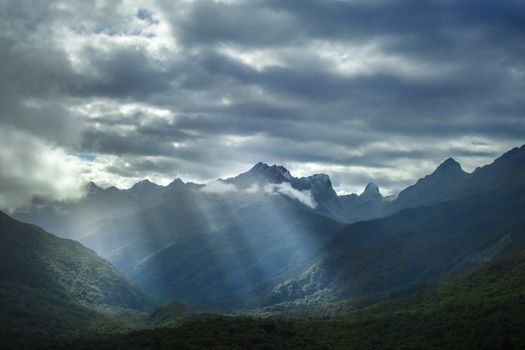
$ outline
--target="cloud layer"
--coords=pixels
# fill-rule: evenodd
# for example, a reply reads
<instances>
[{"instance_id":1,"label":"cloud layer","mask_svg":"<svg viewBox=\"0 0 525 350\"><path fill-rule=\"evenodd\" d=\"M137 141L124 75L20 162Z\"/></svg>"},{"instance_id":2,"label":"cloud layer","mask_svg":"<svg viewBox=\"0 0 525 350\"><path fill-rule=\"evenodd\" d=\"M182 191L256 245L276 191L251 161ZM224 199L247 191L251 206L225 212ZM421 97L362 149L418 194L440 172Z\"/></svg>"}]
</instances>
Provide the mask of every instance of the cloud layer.
<instances>
[{"instance_id":1,"label":"cloud layer","mask_svg":"<svg viewBox=\"0 0 525 350\"><path fill-rule=\"evenodd\" d=\"M0 184L3 207L16 205L35 194L61 198L78 194L77 178L125 187L145 177L167 184L174 176L197 182L235 175L258 161L283 164L300 176L322 171L330 175L337 191L358 192L371 180L389 192L399 189L425 174L450 155L457 159L469 170L492 159L509 148L525 143L525 4L521 1L468 0L459 2L437 0L353 1L304 0L153 1L50 1L0 0L0 129L6 138L2 138ZM17 179L17 195L9 194L15 169L31 169L43 159L53 159L55 164L75 164L61 167L60 177L25 175ZM28 144L21 146L14 136L25 135Z\"/></svg>"},{"instance_id":2,"label":"cloud layer","mask_svg":"<svg viewBox=\"0 0 525 350\"><path fill-rule=\"evenodd\" d=\"M221 181L216 180L209 183L202 187L201 190L202 191L206 193L219 194L224 194L229 192L233 192L237 190L235 186L232 184L225 183Z\"/></svg>"}]
</instances>

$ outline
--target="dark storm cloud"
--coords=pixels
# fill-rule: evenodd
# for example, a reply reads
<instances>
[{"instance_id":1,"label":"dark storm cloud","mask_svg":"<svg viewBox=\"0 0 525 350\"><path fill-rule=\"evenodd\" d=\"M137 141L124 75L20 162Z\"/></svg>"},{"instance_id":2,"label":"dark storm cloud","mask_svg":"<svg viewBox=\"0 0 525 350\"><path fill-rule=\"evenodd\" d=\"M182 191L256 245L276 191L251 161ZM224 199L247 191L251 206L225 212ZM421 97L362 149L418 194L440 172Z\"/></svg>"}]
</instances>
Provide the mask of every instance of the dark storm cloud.
<instances>
[{"instance_id":1,"label":"dark storm cloud","mask_svg":"<svg viewBox=\"0 0 525 350\"><path fill-rule=\"evenodd\" d=\"M169 87L171 77L164 77L163 70L153 66L153 62L150 62L144 53L133 48L126 48L117 50L109 55L100 57L97 52L91 52L88 56L90 60L97 70L97 76L86 90L96 96L103 96L119 98L133 98L131 97L143 98L148 95L164 91Z\"/></svg>"},{"instance_id":2,"label":"dark storm cloud","mask_svg":"<svg viewBox=\"0 0 525 350\"><path fill-rule=\"evenodd\" d=\"M161 6L171 19L176 31L175 35L187 46L200 45L212 45L218 42L233 42L248 46L266 45L271 46L284 42L294 40L298 28L287 13L274 11L273 7L265 7L260 1L248 2L221 3L209 1L203 2L194 2L183 12L179 11L180 3L161 1Z\"/></svg>"},{"instance_id":3,"label":"dark storm cloud","mask_svg":"<svg viewBox=\"0 0 525 350\"><path fill-rule=\"evenodd\" d=\"M69 140L71 127L74 119L60 103L64 92L75 84L70 73L70 65L60 52L48 47L37 47L22 45L10 38L6 38L0 35L0 53L2 61L0 68L0 102L2 109L0 123L13 125L26 130L43 138L51 140Z\"/></svg>"},{"instance_id":4,"label":"dark storm cloud","mask_svg":"<svg viewBox=\"0 0 525 350\"><path fill-rule=\"evenodd\" d=\"M0 2L0 129L13 129L47 150L61 150L57 154L94 154L93 169L81 172L124 183L153 174L158 178L182 174L196 180L231 175L260 160L290 164L298 169L330 172L338 188L358 188L370 180L393 190L426 173L450 155L466 162L472 169L508 148L525 142L525 3L518 1L371 0L367 1L292 0L216 1L67 1L35 2L5 0ZM19 149L22 136L9 139L5 149ZM0 181L13 175L2 167ZM17 186L21 188L31 179L21 179Z\"/></svg>"}]
</instances>

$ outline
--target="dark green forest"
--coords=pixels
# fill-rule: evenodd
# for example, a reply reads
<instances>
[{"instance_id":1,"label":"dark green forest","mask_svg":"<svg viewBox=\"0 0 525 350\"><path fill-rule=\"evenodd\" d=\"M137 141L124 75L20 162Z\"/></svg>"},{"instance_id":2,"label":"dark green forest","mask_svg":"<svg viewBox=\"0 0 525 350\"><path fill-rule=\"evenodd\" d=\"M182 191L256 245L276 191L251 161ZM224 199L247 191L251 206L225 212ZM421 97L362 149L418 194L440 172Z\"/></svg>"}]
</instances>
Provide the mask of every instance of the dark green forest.
<instances>
[{"instance_id":1,"label":"dark green forest","mask_svg":"<svg viewBox=\"0 0 525 350\"><path fill-rule=\"evenodd\" d=\"M2 334L3 343L11 342L11 347L49 349L270 349L522 349L525 345L525 251L491 263L487 263L454 280L434 286L427 286L404 297L389 297L353 311L345 310L343 302L330 306L345 315L333 317L308 317L276 316L255 317L241 316L195 315L176 325L154 329L134 331L128 334L119 334L82 337L64 337L52 340L35 334L31 335L16 331ZM181 310L177 309L171 314L175 317ZM319 315L327 310L317 309Z\"/></svg>"}]
</instances>

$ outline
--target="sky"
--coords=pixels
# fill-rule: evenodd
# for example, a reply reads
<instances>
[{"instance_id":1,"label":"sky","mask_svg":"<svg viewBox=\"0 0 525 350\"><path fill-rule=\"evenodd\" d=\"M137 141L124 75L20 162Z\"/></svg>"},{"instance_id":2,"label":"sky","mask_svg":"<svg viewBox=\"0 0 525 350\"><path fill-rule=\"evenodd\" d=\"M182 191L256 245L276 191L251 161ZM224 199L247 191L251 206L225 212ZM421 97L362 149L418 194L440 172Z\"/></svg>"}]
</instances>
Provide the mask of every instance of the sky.
<instances>
[{"instance_id":1,"label":"sky","mask_svg":"<svg viewBox=\"0 0 525 350\"><path fill-rule=\"evenodd\" d=\"M339 193L361 192L367 182L376 182L385 194L394 193L432 170L445 159L453 156L468 171L490 162L505 151L525 142L525 1L485 0L391 0L328 0L118 1L84 0L50 1L0 0L0 207L24 206L35 196L61 200L81 197L83 185L88 181L125 188L144 178L164 185L177 176L186 181L204 182L244 172L259 161L286 166L296 177L326 172Z\"/></svg>"}]
</instances>

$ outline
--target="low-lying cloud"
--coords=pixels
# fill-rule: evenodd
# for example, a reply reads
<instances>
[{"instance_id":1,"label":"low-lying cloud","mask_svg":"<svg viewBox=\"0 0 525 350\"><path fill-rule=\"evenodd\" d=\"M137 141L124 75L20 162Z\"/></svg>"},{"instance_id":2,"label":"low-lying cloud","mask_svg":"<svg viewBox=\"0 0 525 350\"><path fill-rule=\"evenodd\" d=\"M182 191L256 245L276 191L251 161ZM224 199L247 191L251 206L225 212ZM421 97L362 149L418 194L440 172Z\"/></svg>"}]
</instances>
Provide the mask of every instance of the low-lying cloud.
<instances>
[{"instance_id":1,"label":"low-lying cloud","mask_svg":"<svg viewBox=\"0 0 525 350\"><path fill-rule=\"evenodd\" d=\"M292 187L289 183L284 182L277 184L269 184L264 187L264 191L272 194L276 193L281 194L299 202L313 209L317 207L317 204L310 190L298 190Z\"/></svg>"},{"instance_id":2,"label":"low-lying cloud","mask_svg":"<svg viewBox=\"0 0 525 350\"><path fill-rule=\"evenodd\" d=\"M202 191L206 193L217 194L223 194L236 191L237 190L235 186L235 185L222 182L224 181L217 180L209 183L202 187L201 190Z\"/></svg>"}]
</instances>

